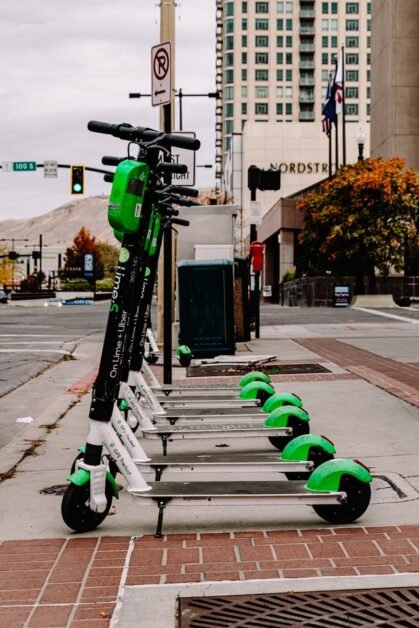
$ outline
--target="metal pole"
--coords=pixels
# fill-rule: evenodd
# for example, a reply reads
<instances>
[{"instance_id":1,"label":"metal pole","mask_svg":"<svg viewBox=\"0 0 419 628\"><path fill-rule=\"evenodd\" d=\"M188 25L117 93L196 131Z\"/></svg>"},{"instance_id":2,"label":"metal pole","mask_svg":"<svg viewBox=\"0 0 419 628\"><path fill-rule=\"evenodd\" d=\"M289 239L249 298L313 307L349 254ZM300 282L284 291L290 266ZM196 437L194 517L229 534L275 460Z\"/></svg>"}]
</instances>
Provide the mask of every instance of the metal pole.
<instances>
[{"instance_id":1,"label":"metal pole","mask_svg":"<svg viewBox=\"0 0 419 628\"><path fill-rule=\"evenodd\" d=\"M183 93L181 88L180 88L178 93L179 103L179 130L182 131L183 129L183 116L182 103Z\"/></svg>"},{"instance_id":2,"label":"metal pole","mask_svg":"<svg viewBox=\"0 0 419 628\"><path fill-rule=\"evenodd\" d=\"M40 264L39 266L40 270L40 274L42 271L42 255L43 237L41 233L39 236L39 240L40 258Z\"/></svg>"}]
</instances>

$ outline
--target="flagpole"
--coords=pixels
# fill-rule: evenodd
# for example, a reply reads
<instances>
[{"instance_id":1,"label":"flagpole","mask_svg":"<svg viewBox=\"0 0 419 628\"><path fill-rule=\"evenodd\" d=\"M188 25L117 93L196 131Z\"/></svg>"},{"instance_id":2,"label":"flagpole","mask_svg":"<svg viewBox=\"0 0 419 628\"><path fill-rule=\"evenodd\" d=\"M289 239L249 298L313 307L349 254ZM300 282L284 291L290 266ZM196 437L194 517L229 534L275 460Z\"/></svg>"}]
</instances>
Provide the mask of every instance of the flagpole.
<instances>
[{"instance_id":1,"label":"flagpole","mask_svg":"<svg viewBox=\"0 0 419 628\"><path fill-rule=\"evenodd\" d=\"M332 130L333 126L331 123L330 132L330 133L328 137L328 173L330 179L332 176Z\"/></svg>"},{"instance_id":2,"label":"flagpole","mask_svg":"<svg viewBox=\"0 0 419 628\"><path fill-rule=\"evenodd\" d=\"M345 103L345 68L344 51L344 47L342 44L341 49L342 76L342 160L343 166L346 166L346 113L345 108L346 110Z\"/></svg>"},{"instance_id":3,"label":"flagpole","mask_svg":"<svg viewBox=\"0 0 419 628\"><path fill-rule=\"evenodd\" d=\"M335 173L336 173L339 167L339 144L338 123L338 116L336 117L335 132Z\"/></svg>"}]
</instances>

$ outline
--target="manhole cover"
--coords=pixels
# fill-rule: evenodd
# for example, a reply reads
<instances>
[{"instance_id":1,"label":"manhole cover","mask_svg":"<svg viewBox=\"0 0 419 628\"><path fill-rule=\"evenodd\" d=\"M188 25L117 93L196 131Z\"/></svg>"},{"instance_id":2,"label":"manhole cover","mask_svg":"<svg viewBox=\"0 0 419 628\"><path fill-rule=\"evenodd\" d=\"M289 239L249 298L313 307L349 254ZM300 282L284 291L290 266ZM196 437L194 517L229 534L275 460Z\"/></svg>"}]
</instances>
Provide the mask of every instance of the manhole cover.
<instances>
[{"instance_id":1,"label":"manhole cover","mask_svg":"<svg viewBox=\"0 0 419 628\"><path fill-rule=\"evenodd\" d=\"M395 588L393 589L367 589L352 591L341 591L302 593L291 593L221 597L180 598L180 628L352 628L356 627L369 628L373 627L390 628L419 628L419 588Z\"/></svg>"},{"instance_id":2,"label":"manhole cover","mask_svg":"<svg viewBox=\"0 0 419 628\"><path fill-rule=\"evenodd\" d=\"M39 490L40 494L53 495L55 495L62 496L65 492L68 486L68 484L64 484L60 485L55 485Z\"/></svg>"},{"instance_id":3,"label":"manhole cover","mask_svg":"<svg viewBox=\"0 0 419 628\"><path fill-rule=\"evenodd\" d=\"M218 365L196 366L193 365L187 368L187 377L228 376L246 374L249 370L249 366L244 364L240 365L226 365L216 364ZM330 373L331 371L322 365L315 363L307 363L305 364L275 364L263 365L262 371L270 375L316 374L323 373Z\"/></svg>"}]
</instances>

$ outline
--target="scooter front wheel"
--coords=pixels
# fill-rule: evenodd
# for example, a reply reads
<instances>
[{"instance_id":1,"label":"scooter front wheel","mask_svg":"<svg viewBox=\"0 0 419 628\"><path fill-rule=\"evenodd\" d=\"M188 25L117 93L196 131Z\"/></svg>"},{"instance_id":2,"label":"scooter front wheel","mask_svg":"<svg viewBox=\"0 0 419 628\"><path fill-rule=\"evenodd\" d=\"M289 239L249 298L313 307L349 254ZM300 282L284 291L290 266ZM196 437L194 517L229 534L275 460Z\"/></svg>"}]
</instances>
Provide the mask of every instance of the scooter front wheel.
<instances>
[{"instance_id":1,"label":"scooter front wheel","mask_svg":"<svg viewBox=\"0 0 419 628\"><path fill-rule=\"evenodd\" d=\"M64 494L61 506L61 512L63 519L67 526L76 532L88 532L97 528L107 516L112 503L113 491L111 484L107 480L105 491L107 502L104 512L99 513L93 512L90 508L90 483L80 486L71 483L67 488Z\"/></svg>"},{"instance_id":2,"label":"scooter front wheel","mask_svg":"<svg viewBox=\"0 0 419 628\"><path fill-rule=\"evenodd\" d=\"M287 427L291 427L293 431L292 436L276 436L268 437L269 442L278 450L282 451L289 442L294 438L298 436L310 433L310 426L308 421L305 421L294 416L290 416L287 423Z\"/></svg>"}]
</instances>

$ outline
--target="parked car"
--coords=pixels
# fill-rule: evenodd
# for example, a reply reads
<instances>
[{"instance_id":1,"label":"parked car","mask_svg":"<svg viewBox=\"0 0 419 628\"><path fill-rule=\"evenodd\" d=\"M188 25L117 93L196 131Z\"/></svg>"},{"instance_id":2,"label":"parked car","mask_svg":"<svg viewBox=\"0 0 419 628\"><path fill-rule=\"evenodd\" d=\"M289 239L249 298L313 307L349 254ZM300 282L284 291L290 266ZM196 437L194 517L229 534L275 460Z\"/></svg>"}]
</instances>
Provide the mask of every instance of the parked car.
<instances>
[{"instance_id":1,"label":"parked car","mask_svg":"<svg viewBox=\"0 0 419 628\"><path fill-rule=\"evenodd\" d=\"M63 300L60 298L49 298L48 300L44 302L44 306L46 307L51 306L62 307L63 305Z\"/></svg>"},{"instance_id":2,"label":"parked car","mask_svg":"<svg viewBox=\"0 0 419 628\"><path fill-rule=\"evenodd\" d=\"M8 300L7 295L3 290L0 290L0 303L5 304L7 304Z\"/></svg>"}]
</instances>

